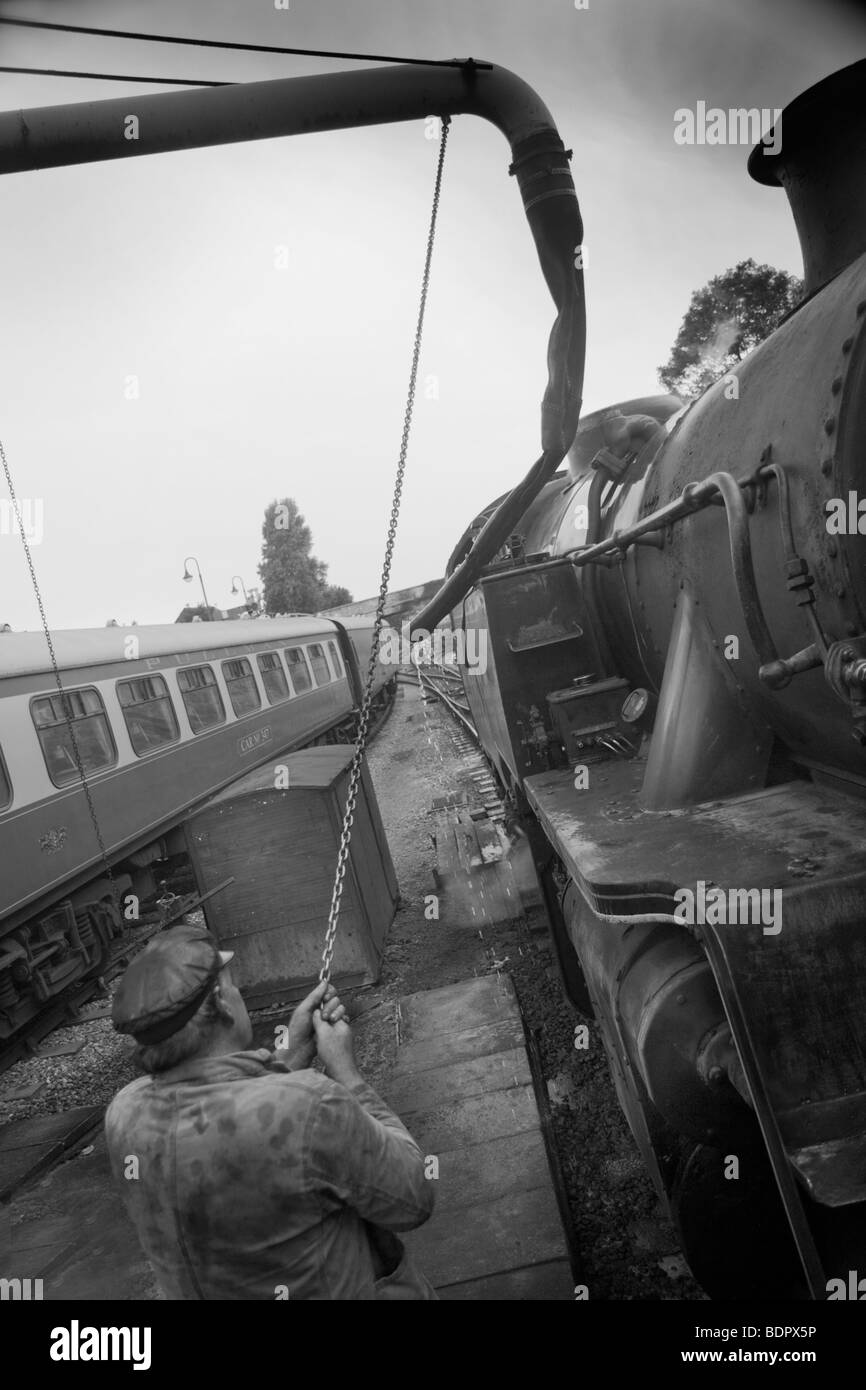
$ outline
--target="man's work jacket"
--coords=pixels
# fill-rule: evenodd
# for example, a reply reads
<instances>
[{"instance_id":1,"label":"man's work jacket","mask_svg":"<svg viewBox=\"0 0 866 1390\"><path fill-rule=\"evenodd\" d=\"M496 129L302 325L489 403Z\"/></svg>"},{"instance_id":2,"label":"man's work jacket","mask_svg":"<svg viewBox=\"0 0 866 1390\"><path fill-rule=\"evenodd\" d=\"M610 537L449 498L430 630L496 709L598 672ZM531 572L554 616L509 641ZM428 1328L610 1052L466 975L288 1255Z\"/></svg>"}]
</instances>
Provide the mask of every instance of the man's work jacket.
<instances>
[{"instance_id":1,"label":"man's work jacket","mask_svg":"<svg viewBox=\"0 0 866 1390\"><path fill-rule=\"evenodd\" d=\"M276 1055L263 1049L187 1062L166 1075L141 1077L121 1091L107 1109L106 1133L112 1168L143 1248L168 1299L285 1300L435 1299L434 1291L390 1233L420 1226L432 1213L434 1182L425 1179L423 1155L406 1129L366 1082L347 1088L312 1069L292 1071Z\"/></svg>"}]
</instances>

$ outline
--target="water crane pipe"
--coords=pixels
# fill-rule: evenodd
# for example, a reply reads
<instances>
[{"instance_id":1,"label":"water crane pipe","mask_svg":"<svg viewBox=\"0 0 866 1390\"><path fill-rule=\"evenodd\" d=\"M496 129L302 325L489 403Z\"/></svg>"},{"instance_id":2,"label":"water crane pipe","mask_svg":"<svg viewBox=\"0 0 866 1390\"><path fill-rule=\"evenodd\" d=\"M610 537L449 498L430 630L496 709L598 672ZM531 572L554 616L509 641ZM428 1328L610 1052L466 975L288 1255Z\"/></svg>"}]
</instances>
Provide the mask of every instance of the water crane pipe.
<instances>
[{"instance_id":1,"label":"water crane pipe","mask_svg":"<svg viewBox=\"0 0 866 1390\"><path fill-rule=\"evenodd\" d=\"M509 70L493 65L480 66L471 59L456 67L394 66L232 85L215 89L150 94L0 113L0 173L13 173L222 144L424 118L472 114L491 121L510 143L515 174L546 283L558 310L548 343L548 381L542 403L541 456L486 524L469 555L411 625L430 630L470 588L476 575L494 556L526 508L556 470L573 442L579 418L585 357L585 309L582 272L576 252L583 239L582 223L566 152L547 107L531 87Z\"/></svg>"}]
</instances>

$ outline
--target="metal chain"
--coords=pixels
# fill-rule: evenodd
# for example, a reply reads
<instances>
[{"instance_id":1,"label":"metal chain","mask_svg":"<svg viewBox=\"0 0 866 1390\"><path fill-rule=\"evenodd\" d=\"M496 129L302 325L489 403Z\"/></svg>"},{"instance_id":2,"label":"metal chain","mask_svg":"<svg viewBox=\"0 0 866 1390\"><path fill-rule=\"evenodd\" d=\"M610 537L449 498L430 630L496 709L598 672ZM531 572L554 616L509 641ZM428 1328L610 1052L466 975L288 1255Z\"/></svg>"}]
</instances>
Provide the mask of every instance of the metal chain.
<instances>
[{"instance_id":1,"label":"metal chain","mask_svg":"<svg viewBox=\"0 0 866 1390\"><path fill-rule=\"evenodd\" d=\"M439 203L444 159L451 118L443 116L442 130L414 343L406 408L382 574L375 615L373 637L353 757L350 768L346 806L342 826L339 852L319 980L325 982L329 981L355 810L371 710L373 681L377 662L402 492L414 403L423 329Z\"/></svg>"},{"instance_id":2,"label":"metal chain","mask_svg":"<svg viewBox=\"0 0 866 1390\"><path fill-rule=\"evenodd\" d=\"M55 682L61 699L61 704L72 747L74 760L85 796L95 835L108 880L114 886L115 882L89 786L72 718L67 694L63 686L50 630L48 624L28 542L4 447L0 440L0 458L18 526L48 648Z\"/></svg>"}]
</instances>

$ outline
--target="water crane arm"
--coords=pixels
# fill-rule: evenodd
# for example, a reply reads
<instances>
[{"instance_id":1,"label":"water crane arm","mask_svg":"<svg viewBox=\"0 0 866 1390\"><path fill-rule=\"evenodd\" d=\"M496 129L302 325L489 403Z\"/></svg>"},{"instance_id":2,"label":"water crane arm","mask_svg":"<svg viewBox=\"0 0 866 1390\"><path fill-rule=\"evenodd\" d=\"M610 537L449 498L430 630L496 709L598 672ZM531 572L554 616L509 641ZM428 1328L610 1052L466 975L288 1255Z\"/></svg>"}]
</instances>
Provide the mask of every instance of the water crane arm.
<instances>
[{"instance_id":1,"label":"water crane arm","mask_svg":"<svg viewBox=\"0 0 866 1390\"><path fill-rule=\"evenodd\" d=\"M0 113L0 173L11 173L259 139L439 116L474 114L492 122L508 140L513 154L510 172L516 176L545 279L558 311L548 345L548 381L542 404L541 457L489 520L468 557L412 624L431 629L470 587L479 570L491 560L532 498L557 469L576 435L581 400L585 354L585 312L582 271L575 263L584 232L566 153L549 111L532 88L508 69L468 61L456 67L395 66L233 85L215 89L152 94ZM136 117L135 138L129 138L131 114Z\"/></svg>"}]
</instances>

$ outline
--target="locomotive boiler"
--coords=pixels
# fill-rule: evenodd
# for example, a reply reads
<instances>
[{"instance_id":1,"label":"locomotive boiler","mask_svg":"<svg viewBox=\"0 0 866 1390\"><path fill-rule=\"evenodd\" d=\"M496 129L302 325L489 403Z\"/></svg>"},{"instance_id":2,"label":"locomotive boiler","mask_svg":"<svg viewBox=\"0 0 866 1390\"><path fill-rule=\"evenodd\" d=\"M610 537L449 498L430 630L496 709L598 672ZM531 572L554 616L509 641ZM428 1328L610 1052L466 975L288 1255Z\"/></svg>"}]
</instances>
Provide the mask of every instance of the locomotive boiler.
<instances>
[{"instance_id":1,"label":"locomotive boiler","mask_svg":"<svg viewBox=\"0 0 866 1390\"><path fill-rule=\"evenodd\" d=\"M471 586L450 609L452 626L488 632L487 670L464 668L464 686L482 742L522 815L543 886L566 988L575 1006L597 1017L622 1105L697 1279L716 1297L826 1296L853 1270L866 1271L866 578L860 505L866 481L866 61L818 83L783 111L781 149L771 156L767 137L748 160L753 179L785 188L792 205L805 261L805 296L768 339L686 409L672 396L625 402L584 419L562 470L514 517L510 538L484 566L471 554L506 498L475 519L448 562L451 576L475 567ZM429 630L443 611L435 598L416 623Z\"/></svg>"}]
</instances>

